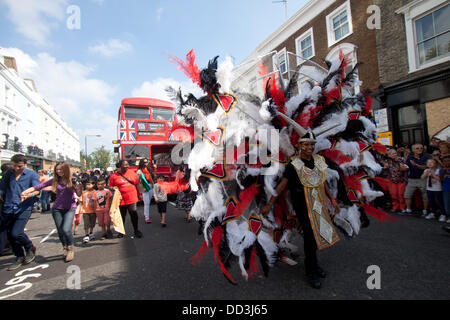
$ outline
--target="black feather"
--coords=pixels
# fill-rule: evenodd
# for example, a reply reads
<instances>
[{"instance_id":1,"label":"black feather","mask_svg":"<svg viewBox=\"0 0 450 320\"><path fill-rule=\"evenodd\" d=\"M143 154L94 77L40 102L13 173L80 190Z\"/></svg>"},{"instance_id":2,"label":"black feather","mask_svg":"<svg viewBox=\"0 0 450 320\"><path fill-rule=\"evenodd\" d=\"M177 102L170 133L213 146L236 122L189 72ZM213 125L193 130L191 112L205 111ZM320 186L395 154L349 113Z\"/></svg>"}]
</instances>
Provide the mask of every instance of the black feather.
<instances>
[{"instance_id":1,"label":"black feather","mask_svg":"<svg viewBox=\"0 0 450 320\"><path fill-rule=\"evenodd\" d=\"M232 262L236 260L236 256L232 254L232 253L228 244L226 228L227 228L227 224L223 225L224 230L223 235L219 248L219 256L226 269L228 270L232 263Z\"/></svg>"},{"instance_id":2,"label":"black feather","mask_svg":"<svg viewBox=\"0 0 450 320\"><path fill-rule=\"evenodd\" d=\"M270 91L270 86L271 78L269 78L266 83L265 90L265 100L273 99L272 98Z\"/></svg>"},{"instance_id":3,"label":"black feather","mask_svg":"<svg viewBox=\"0 0 450 320\"><path fill-rule=\"evenodd\" d=\"M257 254L259 258L263 272L265 277L268 277L269 270L268 259L263 248L259 243L257 240L255 243L256 251L257 249Z\"/></svg>"},{"instance_id":4,"label":"black feather","mask_svg":"<svg viewBox=\"0 0 450 320\"><path fill-rule=\"evenodd\" d=\"M345 84L351 85L351 81L352 83L358 76L358 72L357 74L358 68L361 64L362 63L357 63L353 68L346 76L342 81L342 82L345 86Z\"/></svg>"},{"instance_id":5,"label":"black feather","mask_svg":"<svg viewBox=\"0 0 450 320\"><path fill-rule=\"evenodd\" d=\"M293 76L290 80L287 87L284 92L284 96L285 96L288 101L293 95L294 88L298 87L297 86L297 82L299 74L299 72L295 72Z\"/></svg>"},{"instance_id":6,"label":"black feather","mask_svg":"<svg viewBox=\"0 0 450 320\"><path fill-rule=\"evenodd\" d=\"M207 96L204 96L200 98L196 98L193 94L189 94L185 103L187 105L192 105L198 108L203 111L206 115L208 115L215 112L217 108L217 103L212 99Z\"/></svg>"},{"instance_id":7,"label":"black feather","mask_svg":"<svg viewBox=\"0 0 450 320\"><path fill-rule=\"evenodd\" d=\"M247 271L250 267L250 264L251 254L254 246L253 245L245 249L244 250L245 259L244 266L244 267Z\"/></svg>"},{"instance_id":8,"label":"black feather","mask_svg":"<svg viewBox=\"0 0 450 320\"><path fill-rule=\"evenodd\" d=\"M219 56L216 56L215 58L209 61L208 66L207 68L202 70L200 73L201 83L201 87L204 91L208 93L208 96L218 93L218 92L220 88L220 84L218 84L216 75L218 63L218 60L217 62Z\"/></svg>"}]
</instances>

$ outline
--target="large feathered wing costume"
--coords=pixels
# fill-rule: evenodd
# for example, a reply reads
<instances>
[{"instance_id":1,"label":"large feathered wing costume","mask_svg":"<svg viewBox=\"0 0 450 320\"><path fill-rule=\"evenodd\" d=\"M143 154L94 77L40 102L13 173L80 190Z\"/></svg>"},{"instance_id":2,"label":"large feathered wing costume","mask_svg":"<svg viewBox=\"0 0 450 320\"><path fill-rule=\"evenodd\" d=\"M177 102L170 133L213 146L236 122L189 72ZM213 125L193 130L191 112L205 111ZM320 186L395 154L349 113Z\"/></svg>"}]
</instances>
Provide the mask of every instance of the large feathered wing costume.
<instances>
[{"instance_id":1,"label":"large feathered wing costume","mask_svg":"<svg viewBox=\"0 0 450 320\"><path fill-rule=\"evenodd\" d=\"M287 194L279 199L267 217L260 215L259 210L271 196L277 196L275 189L282 176L289 158L294 155L300 136L309 131L315 134L317 140L315 152L321 154L327 162L327 183L334 196L339 199L341 210L337 215L329 205L333 223L349 236L356 235L370 223L367 214L381 221L394 219L373 205L373 200L384 195L376 187L375 179L382 170L376 159L385 151L385 147L376 143L376 129L371 114L372 101L369 95L364 93L353 94L358 81L356 77L357 66L346 75L347 61L342 54L338 60L328 63L329 70L306 69L301 71L304 76L310 72L312 81L302 85L300 94L294 93L295 76L286 87L274 73L264 79L265 98L261 98L254 93L231 89L233 66L229 57L219 66L217 56L210 61L207 68L200 70L195 63L195 53L191 50L187 55L186 62L173 56L171 60L206 93L199 98L172 88L167 89L177 106L177 111L184 128L193 127L193 148L185 160L190 170L190 187L199 193L190 214L203 223L204 242L198 253L190 260L195 264L199 263L208 250L214 250L214 257L225 277L233 284L237 283L230 272L231 265L237 262L242 276L247 279L259 271L258 261L265 276L278 259L284 260L284 250L297 250L290 241L300 226ZM261 75L268 74L261 66Z\"/></svg>"}]
</instances>

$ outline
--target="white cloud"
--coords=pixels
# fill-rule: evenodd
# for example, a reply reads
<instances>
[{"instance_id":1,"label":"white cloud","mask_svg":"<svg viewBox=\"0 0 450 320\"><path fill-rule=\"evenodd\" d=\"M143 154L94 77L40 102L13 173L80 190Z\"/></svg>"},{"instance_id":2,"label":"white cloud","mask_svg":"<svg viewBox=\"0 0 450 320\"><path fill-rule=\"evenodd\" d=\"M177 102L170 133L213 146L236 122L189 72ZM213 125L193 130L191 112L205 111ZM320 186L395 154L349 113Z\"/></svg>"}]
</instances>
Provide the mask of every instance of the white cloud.
<instances>
[{"instance_id":1,"label":"white cloud","mask_svg":"<svg viewBox=\"0 0 450 320\"><path fill-rule=\"evenodd\" d=\"M192 93L197 96L202 96L202 91L196 85L191 82L185 82L181 83L173 79L167 78L159 78L151 82L147 81L143 83L140 87L132 90L132 97L147 97L171 101L165 89L170 86L178 90L180 87L183 93Z\"/></svg>"},{"instance_id":2,"label":"white cloud","mask_svg":"<svg viewBox=\"0 0 450 320\"><path fill-rule=\"evenodd\" d=\"M9 10L7 15L9 20L14 24L18 32L38 45L44 45L48 44L48 38L52 29L54 29L65 19L65 11L68 5L68 0L19 0L0 0L7 6Z\"/></svg>"},{"instance_id":3,"label":"white cloud","mask_svg":"<svg viewBox=\"0 0 450 320\"><path fill-rule=\"evenodd\" d=\"M164 9L162 8L158 8L156 14L157 12L157 20L158 22L161 21L162 15L164 11Z\"/></svg>"},{"instance_id":4,"label":"white cloud","mask_svg":"<svg viewBox=\"0 0 450 320\"><path fill-rule=\"evenodd\" d=\"M15 56L21 77L33 79L39 92L79 136L83 150L84 140L84 135L95 130L101 130L102 138L92 139L89 149L90 153L94 147L103 144L111 150L111 140L116 138L117 119L114 118L118 111L109 107L114 104L113 97L117 89L101 79L96 79L93 75L95 68L75 61L58 61L52 56L47 53L40 53L36 57L32 57L17 48L5 48L0 50L0 55Z\"/></svg>"},{"instance_id":5,"label":"white cloud","mask_svg":"<svg viewBox=\"0 0 450 320\"><path fill-rule=\"evenodd\" d=\"M89 47L89 51L92 53L100 54L107 57L111 57L119 55L133 50L133 46L129 43L118 39L110 39L106 43L102 42L97 45Z\"/></svg>"}]
</instances>

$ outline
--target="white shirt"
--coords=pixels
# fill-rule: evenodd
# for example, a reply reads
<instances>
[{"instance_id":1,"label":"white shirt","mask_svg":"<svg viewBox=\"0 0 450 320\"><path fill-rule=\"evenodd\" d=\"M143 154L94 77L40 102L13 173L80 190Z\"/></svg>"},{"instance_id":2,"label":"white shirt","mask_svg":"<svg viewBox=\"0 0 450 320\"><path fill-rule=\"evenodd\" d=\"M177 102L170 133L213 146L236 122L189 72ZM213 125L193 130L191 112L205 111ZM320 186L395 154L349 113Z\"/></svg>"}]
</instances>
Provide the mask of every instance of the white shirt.
<instances>
[{"instance_id":1,"label":"white shirt","mask_svg":"<svg viewBox=\"0 0 450 320\"><path fill-rule=\"evenodd\" d=\"M442 191L442 186L441 181L434 178L430 176L431 177L427 177L426 180L427 191ZM433 174L439 177L439 169L436 169L434 173L433 171ZM427 168L425 172L429 172L431 170ZM429 184L429 180L431 180L431 187Z\"/></svg>"}]
</instances>

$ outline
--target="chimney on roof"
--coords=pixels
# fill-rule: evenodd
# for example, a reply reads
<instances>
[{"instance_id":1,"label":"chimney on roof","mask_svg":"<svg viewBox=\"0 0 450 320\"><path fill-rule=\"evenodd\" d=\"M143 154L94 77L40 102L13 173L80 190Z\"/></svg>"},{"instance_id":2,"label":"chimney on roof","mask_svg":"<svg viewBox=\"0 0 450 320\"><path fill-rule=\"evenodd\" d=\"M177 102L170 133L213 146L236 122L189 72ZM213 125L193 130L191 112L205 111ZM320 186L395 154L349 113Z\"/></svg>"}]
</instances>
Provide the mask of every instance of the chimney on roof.
<instances>
[{"instance_id":1,"label":"chimney on roof","mask_svg":"<svg viewBox=\"0 0 450 320\"><path fill-rule=\"evenodd\" d=\"M18 72L18 70L16 60L14 57L4 56L4 64L8 67L6 68L11 68Z\"/></svg>"},{"instance_id":2,"label":"chimney on roof","mask_svg":"<svg viewBox=\"0 0 450 320\"><path fill-rule=\"evenodd\" d=\"M37 88L33 79L30 79L28 78L23 80L30 85L36 93L37 92L38 92Z\"/></svg>"}]
</instances>

